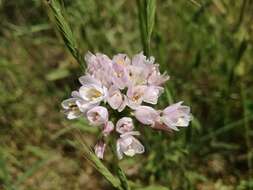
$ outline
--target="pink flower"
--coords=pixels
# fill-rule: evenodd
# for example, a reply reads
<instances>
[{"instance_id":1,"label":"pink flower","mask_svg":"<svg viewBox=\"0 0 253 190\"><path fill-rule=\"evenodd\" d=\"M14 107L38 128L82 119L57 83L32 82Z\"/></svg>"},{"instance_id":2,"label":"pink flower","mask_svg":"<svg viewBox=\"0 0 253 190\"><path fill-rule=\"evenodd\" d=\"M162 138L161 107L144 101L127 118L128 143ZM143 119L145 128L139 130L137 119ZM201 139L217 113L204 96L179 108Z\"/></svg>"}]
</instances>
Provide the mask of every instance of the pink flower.
<instances>
[{"instance_id":1,"label":"pink flower","mask_svg":"<svg viewBox=\"0 0 253 190\"><path fill-rule=\"evenodd\" d=\"M95 107L94 107L87 112L87 118L91 125L98 125L105 124L108 120L108 112L106 108L101 106L97 106Z\"/></svg>"},{"instance_id":2,"label":"pink flower","mask_svg":"<svg viewBox=\"0 0 253 190\"><path fill-rule=\"evenodd\" d=\"M141 105L142 102L144 97L145 91L147 87L148 86L142 85L138 85L140 86L132 86L128 88L127 93L127 97L128 101L127 104L130 108L134 109L140 105Z\"/></svg>"},{"instance_id":3,"label":"pink flower","mask_svg":"<svg viewBox=\"0 0 253 190\"><path fill-rule=\"evenodd\" d=\"M143 66L144 64L146 68L147 67L152 66L155 60L153 56L152 56L148 58L142 53L144 52L141 52L135 55L134 56L132 59L132 65L136 66L140 66L145 67Z\"/></svg>"},{"instance_id":4,"label":"pink flower","mask_svg":"<svg viewBox=\"0 0 253 190\"><path fill-rule=\"evenodd\" d=\"M134 127L132 118L128 117L124 117L119 120L118 121L116 124L116 131L121 134L132 131Z\"/></svg>"},{"instance_id":5,"label":"pink flower","mask_svg":"<svg viewBox=\"0 0 253 190\"><path fill-rule=\"evenodd\" d=\"M169 80L170 77L165 73L163 74L161 74L159 70L159 66L160 65L156 64L154 65L153 66L153 67L149 75L147 81L148 79L148 84L150 85L159 86L163 85L167 80Z\"/></svg>"},{"instance_id":6,"label":"pink flower","mask_svg":"<svg viewBox=\"0 0 253 190\"><path fill-rule=\"evenodd\" d=\"M106 98L107 94L107 88L102 85L101 82L89 75L86 75L79 78L80 83L84 86L82 86L80 87L79 92L80 97L91 104L98 104Z\"/></svg>"},{"instance_id":7,"label":"pink flower","mask_svg":"<svg viewBox=\"0 0 253 190\"><path fill-rule=\"evenodd\" d=\"M143 101L147 103L154 104L154 105L157 104L158 99L161 94L163 93L164 89L162 87L156 86L148 86L145 91L143 97Z\"/></svg>"},{"instance_id":8,"label":"pink flower","mask_svg":"<svg viewBox=\"0 0 253 190\"><path fill-rule=\"evenodd\" d=\"M116 109L120 112L125 108L126 104L126 99L124 95L114 86L110 86L112 87L109 89L107 100L108 104L114 109Z\"/></svg>"},{"instance_id":9,"label":"pink flower","mask_svg":"<svg viewBox=\"0 0 253 190\"><path fill-rule=\"evenodd\" d=\"M129 82L129 77L128 73L127 66L122 64L123 65L119 64L115 63L115 65L114 63L112 67L113 69L113 75L111 76L112 80L112 83L118 88L122 90L123 89L128 86Z\"/></svg>"},{"instance_id":10,"label":"pink flower","mask_svg":"<svg viewBox=\"0 0 253 190\"><path fill-rule=\"evenodd\" d=\"M87 73L98 80L105 86L108 88L111 85L112 79L111 77L113 72L112 71L112 60L104 54L98 53L95 55L89 52L85 55L85 59L87 64Z\"/></svg>"},{"instance_id":11,"label":"pink flower","mask_svg":"<svg viewBox=\"0 0 253 190\"><path fill-rule=\"evenodd\" d=\"M78 98L70 98L65 100L61 103L61 104L64 110L64 114L66 115L68 119L73 120L71 119L75 119L81 116L82 114L82 113L77 105Z\"/></svg>"},{"instance_id":12,"label":"pink flower","mask_svg":"<svg viewBox=\"0 0 253 190\"><path fill-rule=\"evenodd\" d=\"M151 107L147 106L140 106L136 108L134 112L134 115L138 121L145 125L149 125L154 126L156 122L158 122L160 120L160 116L159 111L157 111Z\"/></svg>"},{"instance_id":13,"label":"pink flower","mask_svg":"<svg viewBox=\"0 0 253 190\"><path fill-rule=\"evenodd\" d=\"M112 60L115 64L127 66L130 65L131 61L127 55L126 54L122 54L120 53L118 54L114 56L113 55L113 60Z\"/></svg>"},{"instance_id":14,"label":"pink flower","mask_svg":"<svg viewBox=\"0 0 253 190\"><path fill-rule=\"evenodd\" d=\"M71 95L73 97L68 99L67 99L62 102L62 104L61 104L64 110L64 112L67 116L68 119L74 119L79 117L88 111L93 105L83 99L82 98L79 93L78 91L73 91Z\"/></svg>"},{"instance_id":15,"label":"pink flower","mask_svg":"<svg viewBox=\"0 0 253 190\"><path fill-rule=\"evenodd\" d=\"M147 57L143 55L143 52L140 53L135 55L132 59L132 63L130 67L129 68L129 73L131 80L132 85L147 85L148 83L148 78L153 71L155 66L154 64L153 64L155 60L154 57L146 58Z\"/></svg>"},{"instance_id":16,"label":"pink flower","mask_svg":"<svg viewBox=\"0 0 253 190\"><path fill-rule=\"evenodd\" d=\"M132 135L139 135L139 133L137 132L131 131L133 132L129 132L122 134L124 135L120 135L120 137L117 141L116 147L117 151L117 155L119 159L122 159L124 154L131 157L135 155L136 154L140 154L144 152L144 146Z\"/></svg>"},{"instance_id":17,"label":"pink flower","mask_svg":"<svg viewBox=\"0 0 253 190\"><path fill-rule=\"evenodd\" d=\"M192 118L191 119L190 109L188 106L184 106L180 105L183 103L182 101L167 107L167 108L164 109L162 113L161 120L166 126L174 130L178 130L177 126L178 127L187 127Z\"/></svg>"},{"instance_id":18,"label":"pink flower","mask_svg":"<svg viewBox=\"0 0 253 190\"><path fill-rule=\"evenodd\" d=\"M129 81L129 85L135 85L133 86L142 85L146 85L147 83L147 78L149 74L149 68L147 68L145 64L140 64L142 65L131 65L128 67Z\"/></svg>"},{"instance_id":19,"label":"pink flower","mask_svg":"<svg viewBox=\"0 0 253 190\"><path fill-rule=\"evenodd\" d=\"M105 142L103 140L99 140L95 146L94 150L95 148L95 154L96 154L98 158L103 159L104 153L106 146Z\"/></svg>"},{"instance_id":20,"label":"pink flower","mask_svg":"<svg viewBox=\"0 0 253 190\"><path fill-rule=\"evenodd\" d=\"M110 121L109 121L104 124L102 133L104 136L108 136L113 130L114 128L114 124Z\"/></svg>"}]
</instances>

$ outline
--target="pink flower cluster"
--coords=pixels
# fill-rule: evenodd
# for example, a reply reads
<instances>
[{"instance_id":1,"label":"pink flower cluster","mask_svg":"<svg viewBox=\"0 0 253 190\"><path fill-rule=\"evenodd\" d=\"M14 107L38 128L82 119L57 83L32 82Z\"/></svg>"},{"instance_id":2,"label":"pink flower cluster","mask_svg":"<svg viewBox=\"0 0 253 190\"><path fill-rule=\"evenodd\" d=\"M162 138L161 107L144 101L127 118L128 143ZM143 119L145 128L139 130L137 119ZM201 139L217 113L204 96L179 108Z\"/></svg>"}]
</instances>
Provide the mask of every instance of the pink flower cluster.
<instances>
[{"instance_id":1,"label":"pink flower cluster","mask_svg":"<svg viewBox=\"0 0 253 190\"><path fill-rule=\"evenodd\" d=\"M159 97L165 89L161 86L169 79L168 75L160 73L158 64L156 64L153 57L148 58L141 53L137 54L131 60L126 54L120 54L116 55L111 59L106 55L98 53L95 55L89 52L85 57L87 65L87 70L85 75L79 78L79 80L82 86L76 91L72 91L72 97L62 102L62 106L68 119L74 119L83 116L87 119L92 126L100 126L103 136L98 142L95 147L95 152L98 157L102 159L105 151L106 145L104 138L106 138L115 130L119 135L116 145L118 158L122 159L124 155L129 156L133 156L144 152L144 147L136 137L141 134L134 130L134 122L131 117L113 118L113 114L109 118L109 112L122 112L129 116L133 115L141 124L147 125L155 129L168 130L178 130L178 127L187 127L191 119L190 108L187 106L183 106L181 102L171 105L162 110L156 110L148 105L156 105ZM114 124L115 119L119 120Z\"/></svg>"}]
</instances>

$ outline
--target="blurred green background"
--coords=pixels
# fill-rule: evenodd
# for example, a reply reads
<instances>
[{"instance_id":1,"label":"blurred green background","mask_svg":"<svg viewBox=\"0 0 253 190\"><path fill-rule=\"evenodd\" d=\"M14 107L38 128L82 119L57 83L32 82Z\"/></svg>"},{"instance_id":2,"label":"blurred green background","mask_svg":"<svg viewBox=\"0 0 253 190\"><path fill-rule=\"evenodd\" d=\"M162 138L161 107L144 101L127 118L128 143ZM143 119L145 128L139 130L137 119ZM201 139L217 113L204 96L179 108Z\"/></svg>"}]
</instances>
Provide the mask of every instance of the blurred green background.
<instances>
[{"instance_id":1,"label":"blurred green background","mask_svg":"<svg viewBox=\"0 0 253 190\"><path fill-rule=\"evenodd\" d=\"M132 184L143 186L151 186L149 190L164 189L153 187L158 184L173 190L240 190L253 189L253 147L253 132L253 1L246 0L157 0L155 23L151 41L151 53L162 66L162 71L167 71L171 78L167 86L169 90L160 100L160 105L175 101L184 100L186 104L191 106L194 119L190 127L177 133L169 134L153 131L141 139L147 149L145 154L132 159L127 158L120 162ZM70 95L71 90L78 88L78 77L83 73L76 61L67 50L56 28L54 20L46 2L38 0L0 0L0 189L49 190L64 189L68 190L79 189L88 190L113 189L103 177L88 164L81 152L69 144L77 140L72 136L77 127L81 134L92 146L95 142L98 130L87 127L82 119L78 121L67 121L60 111L60 102ZM71 27L83 55L88 51L105 53L111 56L120 52L132 55L142 50L136 1L90 0L62 0L64 15ZM107 153L104 163L112 169L111 155Z\"/></svg>"}]
</instances>

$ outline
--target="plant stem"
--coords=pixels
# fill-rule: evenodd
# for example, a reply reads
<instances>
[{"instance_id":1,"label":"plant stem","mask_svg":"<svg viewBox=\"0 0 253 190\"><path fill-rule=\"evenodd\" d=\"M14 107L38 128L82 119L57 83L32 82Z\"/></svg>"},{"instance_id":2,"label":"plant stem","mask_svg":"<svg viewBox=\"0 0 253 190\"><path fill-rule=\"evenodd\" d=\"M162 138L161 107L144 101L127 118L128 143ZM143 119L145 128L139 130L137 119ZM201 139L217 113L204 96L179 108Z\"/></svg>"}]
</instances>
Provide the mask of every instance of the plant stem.
<instances>
[{"instance_id":1,"label":"plant stem","mask_svg":"<svg viewBox=\"0 0 253 190\"><path fill-rule=\"evenodd\" d=\"M118 177L121 182L121 186L122 186L124 190L131 190L131 189L128 182L127 178L124 172L121 167L120 168L119 162L117 158L117 154L115 150L116 150L115 144L117 143L111 141L109 142L111 149L111 150L114 156L114 160L113 162L115 163L115 167Z\"/></svg>"},{"instance_id":2,"label":"plant stem","mask_svg":"<svg viewBox=\"0 0 253 190\"><path fill-rule=\"evenodd\" d=\"M154 26L155 18L156 4L156 0L136 0L137 2L138 11L139 21L139 25L141 37L142 44L144 52L145 55L149 57L151 53L151 47L150 49L151 43L151 39L152 33Z\"/></svg>"},{"instance_id":3,"label":"plant stem","mask_svg":"<svg viewBox=\"0 0 253 190\"><path fill-rule=\"evenodd\" d=\"M78 140L78 142L81 147L80 151L81 150L83 152L84 156L100 174L101 174L111 183L113 187L117 188L119 190L126 190L122 187L121 182L121 180L120 180L111 173L107 168L98 158L92 151L82 138L81 139L80 131L78 131L79 133L79 135L73 133L74 137ZM74 146L76 147L75 144Z\"/></svg>"},{"instance_id":4,"label":"plant stem","mask_svg":"<svg viewBox=\"0 0 253 190\"><path fill-rule=\"evenodd\" d=\"M249 114L248 112L247 103L246 105L247 99L245 91L245 87L242 81L241 86L241 94L243 106L243 111L244 127L245 131L244 135L247 148L247 163L249 171L249 177L250 179L253 174L252 169L252 163L251 159L252 155L251 148L250 135L249 120L247 116Z\"/></svg>"}]
</instances>

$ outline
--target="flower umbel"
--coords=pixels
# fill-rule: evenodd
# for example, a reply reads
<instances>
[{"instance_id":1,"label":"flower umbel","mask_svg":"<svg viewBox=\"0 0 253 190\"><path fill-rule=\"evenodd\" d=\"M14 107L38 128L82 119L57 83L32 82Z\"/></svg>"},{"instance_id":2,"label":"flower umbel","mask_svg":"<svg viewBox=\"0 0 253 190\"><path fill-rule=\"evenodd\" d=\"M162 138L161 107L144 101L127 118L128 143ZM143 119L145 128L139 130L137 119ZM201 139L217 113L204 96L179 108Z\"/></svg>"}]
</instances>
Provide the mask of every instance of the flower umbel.
<instances>
[{"instance_id":1,"label":"flower umbel","mask_svg":"<svg viewBox=\"0 0 253 190\"><path fill-rule=\"evenodd\" d=\"M150 106L156 105L160 96L164 90L163 84L170 78L166 73L161 74L159 70L159 64L156 64L154 57L147 58L142 52L136 55L131 59L125 54L120 54L116 55L111 59L107 56L101 53L93 54L89 52L85 55L87 66L86 74L78 79L82 85L77 91L73 91L70 98L62 102L62 106L68 119L75 119L80 117L84 117L89 121L90 125L101 128L101 137L94 149L98 158L103 159L106 145L106 139L115 137L109 135L115 130L119 136L116 143L116 150L118 158L122 159L123 155L132 157L136 154L142 154L144 151L144 147L139 140L135 137L140 135L139 131L134 131L134 124L136 120L143 124L155 129L169 131L179 131L178 127L187 127L191 120L190 107L182 105L183 101L171 105L162 110L156 110ZM129 107L125 113L132 109L132 113L128 114L121 118L117 118L116 112L122 112L127 107ZM131 118L132 114L135 119ZM117 123L113 123L116 119Z\"/></svg>"}]
</instances>

